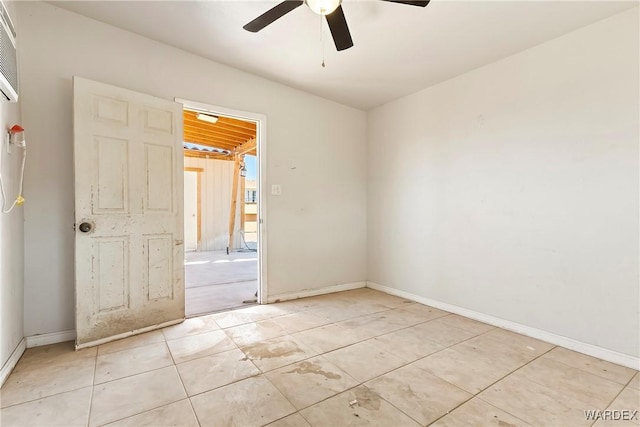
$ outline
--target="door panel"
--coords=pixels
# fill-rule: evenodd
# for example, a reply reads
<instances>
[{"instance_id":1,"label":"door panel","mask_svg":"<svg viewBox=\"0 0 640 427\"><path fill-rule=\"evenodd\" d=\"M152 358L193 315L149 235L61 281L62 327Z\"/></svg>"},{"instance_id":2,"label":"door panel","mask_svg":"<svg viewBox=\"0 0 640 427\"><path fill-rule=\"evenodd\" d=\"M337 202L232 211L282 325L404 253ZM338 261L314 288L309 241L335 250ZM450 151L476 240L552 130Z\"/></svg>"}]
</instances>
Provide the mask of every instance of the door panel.
<instances>
[{"instance_id":1,"label":"door panel","mask_svg":"<svg viewBox=\"0 0 640 427\"><path fill-rule=\"evenodd\" d=\"M74 77L74 148L76 207L76 348L85 347L145 330L184 320L184 282L183 207L182 106L176 103L108 85Z\"/></svg>"}]
</instances>

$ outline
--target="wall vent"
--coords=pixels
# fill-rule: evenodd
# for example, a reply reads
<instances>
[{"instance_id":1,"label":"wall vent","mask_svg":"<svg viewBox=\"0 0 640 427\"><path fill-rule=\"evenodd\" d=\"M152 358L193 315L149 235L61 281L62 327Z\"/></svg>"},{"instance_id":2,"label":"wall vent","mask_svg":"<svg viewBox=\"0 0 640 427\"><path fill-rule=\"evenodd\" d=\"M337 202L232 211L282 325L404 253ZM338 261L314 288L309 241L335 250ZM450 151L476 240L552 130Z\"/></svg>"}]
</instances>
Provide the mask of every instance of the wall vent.
<instances>
[{"instance_id":1,"label":"wall vent","mask_svg":"<svg viewBox=\"0 0 640 427\"><path fill-rule=\"evenodd\" d=\"M0 1L0 37L0 90L3 96L0 96L0 100L13 101L18 101L18 79L16 49L16 35L15 28L12 23L4 4Z\"/></svg>"}]
</instances>

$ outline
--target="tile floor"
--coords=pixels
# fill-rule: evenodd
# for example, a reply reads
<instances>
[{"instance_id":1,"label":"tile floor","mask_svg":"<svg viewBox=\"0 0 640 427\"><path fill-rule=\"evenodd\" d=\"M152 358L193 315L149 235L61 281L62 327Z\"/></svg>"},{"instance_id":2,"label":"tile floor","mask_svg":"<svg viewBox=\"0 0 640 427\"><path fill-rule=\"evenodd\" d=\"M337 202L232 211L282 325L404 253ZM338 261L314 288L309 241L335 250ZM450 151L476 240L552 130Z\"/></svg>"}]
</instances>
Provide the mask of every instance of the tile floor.
<instances>
[{"instance_id":1,"label":"tile floor","mask_svg":"<svg viewBox=\"0 0 640 427\"><path fill-rule=\"evenodd\" d=\"M0 392L0 422L1 426L325 426L489 426L575 426L640 425L639 420L596 422L585 419L585 410L638 410L640 406L640 381L638 372L465 318L368 289L358 290L194 318L175 326L76 352L69 343L28 349Z\"/></svg>"}]
</instances>

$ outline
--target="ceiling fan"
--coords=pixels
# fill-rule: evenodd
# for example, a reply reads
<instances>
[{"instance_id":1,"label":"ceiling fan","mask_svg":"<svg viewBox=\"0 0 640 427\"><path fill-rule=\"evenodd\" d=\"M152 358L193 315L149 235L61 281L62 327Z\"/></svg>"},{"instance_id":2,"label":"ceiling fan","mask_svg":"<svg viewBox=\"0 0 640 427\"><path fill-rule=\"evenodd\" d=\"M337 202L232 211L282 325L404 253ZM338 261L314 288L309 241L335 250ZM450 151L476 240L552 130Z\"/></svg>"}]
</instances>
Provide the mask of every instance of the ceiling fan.
<instances>
[{"instance_id":1,"label":"ceiling fan","mask_svg":"<svg viewBox=\"0 0 640 427\"><path fill-rule=\"evenodd\" d=\"M252 32L258 32L278 19L302 5L304 3L315 13L325 17L330 30L337 50L340 51L353 47L353 43L341 4L342 0L288 0L282 2L242 27L246 30ZM427 7L430 0L420 1L386 0L381 0L384 1L422 7Z\"/></svg>"}]
</instances>

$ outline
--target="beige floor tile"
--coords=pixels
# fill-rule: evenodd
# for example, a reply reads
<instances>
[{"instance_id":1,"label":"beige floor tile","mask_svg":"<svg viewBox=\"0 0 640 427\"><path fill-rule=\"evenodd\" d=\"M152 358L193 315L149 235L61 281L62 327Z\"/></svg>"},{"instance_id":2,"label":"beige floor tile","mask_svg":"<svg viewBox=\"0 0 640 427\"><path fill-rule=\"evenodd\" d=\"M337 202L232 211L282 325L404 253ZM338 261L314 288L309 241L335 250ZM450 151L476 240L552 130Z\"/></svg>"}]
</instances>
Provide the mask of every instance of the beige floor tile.
<instances>
[{"instance_id":1,"label":"beige floor tile","mask_svg":"<svg viewBox=\"0 0 640 427\"><path fill-rule=\"evenodd\" d=\"M428 356L413 363L417 367L426 371L474 395L500 379L512 371L512 368L492 363L482 359L477 359L473 352L461 352L457 351L453 348L448 348L444 350Z\"/></svg>"},{"instance_id":2,"label":"beige floor tile","mask_svg":"<svg viewBox=\"0 0 640 427\"><path fill-rule=\"evenodd\" d=\"M109 381L153 370L172 365L173 361L165 342L161 342L144 346L107 354L101 355L97 357L96 370L94 384L98 384Z\"/></svg>"},{"instance_id":3,"label":"beige floor tile","mask_svg":"<svg viewBox=\"0 0 640 427\"><path fill-rule=\"evenodd\" d=\"M514 342L496 339L483 334L455 345L444 351L436 353L415 362L417 366L467 391L475 394L532 360L539 355L541 350L531 349Z\"/></svg>"},{"instance_id":4,"label":"beige floor tile","mask_svg":"<svg viewBox=\"0 0 640 427\"><path fill-rule=\"evenodd\" d=\"M368 299L360 299L346 296L338 297L330 297L325 295L320 303L312 307L307 311L324 318L331 322L338 322L344 320L385 311L391 309L388 305Z\"/></svg>"},{"instance_id":5,"label":"beige floor tile","mask_svg":"<svg viewBox=\"0 0 640 427\"><path fill-rule=\"evenodd\" d=\"M603 378L622 384L626 384L633 376L638 371L608 362L561 347L556 347L543 356L545 358L552 359L570 366L581 369L592 374L597 375Z\"/></svg>"},{"instance_id":6,"label":"beige floor tile","mask_svg":"<svg viewBox=\"0 0 640 427\"><path fill-rule=\"evenodd\" d=\"M20 364L23 366L33 363L37 365L44 361L48 364L76 360L87 357L95 357L97 352L96 347L87 348L76 351L74 341L68 341L66 342L43 346L36 347L27 349L20 360Z\"/></svg>"},{"instance_id":7,"label":"beige floor tile","mask_svg":"<svg viewBox=\"0 0 640 427\"><path fill-rule=\"evenodd\" d=\"M339 322L368 314L371 312L366 310L362 311L350 305L339 302L326 306L320 306L311 308L308 312L322 318L331 323ZM386 306L381 308L385 310L389 310Z\"/></svg>"},{"instance_id":8,"label":"beige floor tile","mask_svg":"<svg viewBox=\"0 0 640 427\"><path fill-rule=\"evenodd\" d=\"M302 298L274 303L272 305L277 307L282 310L290 313L306 311L316 304L316 299L312 297Z\"/></svg>"},{"instance_id":9,"label":"beige floor tile","mask_svg":"<svg viewBox=\"0 0 640 427\"><path fill-rule=\"evenodd\" d=\"M262 372L266 372L275 369L315 356L318 352L309 348L297 340L290 336L284 336L243 347L241 349L244 353Z\"/></svg>"},{"instance_id":10,"label":"beige floor tile","mask_svg":"<svg viewBox=\"0 0 640 427\"><path fill-rule=\"evenodd\" d=\"M516 372L479 394L479 398L496 407L517 417L530 424L537 426L588 426L592 422L586 420L584 411L592 408L587 408L585 403L529 380Z\"/></svg>"},{"instance_id":11,"label":"beige floor tile","mask_svg":"<svg viewBox=\"0 0 640 427\"><path fill-rule=\"evenodd\" d=\"M640 424L640 390L629 387L626 387L615 399L610 405L607 409L619 411L629 410L634 411L638 411L638 415L637 415L635 420L636 424Z\"/></svg>"},{"instance_id":12,"label":"beige floor tile","mask_svg":"<svg viewBox=\"0 0 640 427\"><path fill-rule=\"evenodd\" d=\"M166 341L176 364L202 357L207 356L236 348L234 342L221 330L188 336L174 340Z\"/></svg>"},{"instance_id":13,"label":"beige floor tile","mask_svg":"<svg viewBox=\"0 0 640 427\"><path fill-rule=\"evenodd\" d=\"M381 313L389 310L395 308L395 307L387 305L383 301L379 301L371 299L366 299L358 302L356 306L352 308L352 312L356 312L362 315Z\"/></svg>"},{"instance_id":14,"label":"beige floor tile","mask_svg":"<svg viewBox=\"0 0 640 427\"><path fill-rule=\"evenodd\" d=\"M638 425L631 421L620 419L617 420L613 419L613 414L607 419L599 418L593 425L593 427L635 427Z\"/></svg>"},{"instance_id":15,"label":"beige floor tile","mask_svg":"<svg viewBox=\"0 0 640 427\"><path fill-rule=\"evenodd\" d=\"M466 330L454 327L445 323L440 322L440 318L411 327L410 329L416 333L420 337L437 343L447 347L451 346L475 336L475 334Z\"/></svg>"},{"instance_id":16,"label":"beige floor tile","mask_svg":"<svg viewBox=\"0 0 640 427\"><path fill-rule=\"evenodd\" d=\"M16 367L0 390L0 406L4 407L39 399L61 393L78 389L92 385L95 365L95 357L74 356L67 354L56 354L50 361L45 357L32 357L25 360L20 360Z\"/></svg>"},{"instance_id":17,"label":"beige floor tile","mask_svg":"<svg viewBox=\"0 0 640 427\"><path fill-rule=\"evenodd\" d=\"M248 312L244 311L245 309L235 310L214 314L212 315L218 325L222 328L227 328L245 324L268 319L270 317L263 313Z\"/></svg>"},{"instance_id":18,"label":"beige floor tile","mask_svg":"<svg viewBox=\"0 0 640 427\"><path fill-rule=\"evenodd\" d=\"M387 352L370 340L352 345L323 355L328 360L343 370L352 377L360 382L369 380L406 364L404 360Z\"/></svg>"},{"instance_id":19,"label":"beige floor tile","mask_svg":"<svg viewBox=\"0 0 640 427\"><path fill-rule=\"evenodd\" d=\"M237 312L256 314L262 315L266 318L272 318L281 316L295 312L286 308L288 307L277 304L265 304L261 305L257 304L236 311L239 311Z\"/></svg>"},{"instance_id":20,"label":"beige floor tile","mask_svg":"<svg viewBox=\"0 0 640 427\"><path fill-rule=\"evenodd\" d=\"M59 394L42 399L5 408L0 410L0 425L7 426L59 426L63 427L80 426L86 426L89 418L89 408L92 390L90 386L81 389Z\"/></svg>"},{"instance_id":21,"label":"beige floor tile","mask_svg":"<svg viewBox=\"0 0 640 427\"><path fill-rule=\"evenodd\" d=\"M463 404L452 412L431 425L434 427L458 427L481 426L518 427L525 427L530 425L514 416L495 407L479 399L475 398Z\"/></svg>"},{"instance_id":22,"label":"beige floor tile","mask_svg":"<svg viewBox=\"0 0 640 427\"><path fill-rule=\"evenodd\" d=\"M271 319L271 320L290 334L319 327L327 324L328 320L322 318L311 313L305 312L298 312Z\"/></svg>"},{"instance_id":23,"label":"beige floor tile","mask_svg":"<svg viewBox=\"0 0 640 427\"><path fill-rule=\"evenodd\" d=\"M576 368L571 367L551 359L539 358L523 367L518 371L519 375L539 384L552 389L566 396L570 396L574 399L585 403L587 407L604 408L618 395L624 386Z\"/></svg>"},{"instance_id":24,"label":"beige floor tile","mask_svg":"<svg viewBox=\"0 0 640 427\"><path fill-rule=\"evenodd\" d=\"M224 329L224 332L240 347L245 346L277 337L285 335L286 331L272 320L265 320L258 322L254 322Z\"/></svg>"},{"instance_id":25,"label":"beige floor tile","mask_svg":"<svg viewBox=\"0 0 640 427\"><path fill-rule=\"evenodd\" d=\"M431 320L451 314L449 312L432 307L425 305L417 303L411 303L400 307L400 309L412 312L421 316L426 320Z\"/></svg>"},{"instance_id":26,"label":"beige floor tile","mask_svg":"<svg viewBox=\"0 0 640 427\"><path fill-rule=\"evenodd\" d=\"M280 306L277 304L269 304L267 305L256 305L241 309L211 315L218 325L222 328L226 328L263 320L288 314L291 312L285 305Z\"/></svg>"},{"instance_id":27,"label":"beige floor tile","mask_svg":"<svg viewBox=\"0 0 640 427\"><path fill-rule=\"evenodd\" d=\"M636 373L636 374L630 382L628 386L636 389L640 389L640 373Z\"/></svg>"},{"instance_id":28,"label":"beige floor tile","mask_svg":"<svg viewBox=\"0 0 640 427\"><path fill-rule=\"evenodd\" d=\"M636 427L640 425L640 390L629 387L626 387L607 409L609 412L603 411L594 426L603 427L607 427L612 426L617 427L634 426ZM590 408L593 409L600 409L598 408Z\"/></svg>"},{"instance_id":29,"label":"beige floor tile","mask_svg":"<svg viewBox=\"0 0 640 427\"><path fill-rule=\"evenodd\" d=\"M130 417L105 425L109 427L141 427L145 426L152 427L200 427L188 398L180 401L164 406Z\"/></svg>"},{"instance_id":30,"label":"beige floor tile","mask_svg":"<svg viewBox=\"0 0 640 427\"><path fill-rule=\"evenodd\" d=\"M176 365L181 378L189 396L192 396L207 391L253 376L260 374L260 372L251 361L247 360L243 352L238 349L235 349L190 361Z\"/></svg>"},{"instance_id":31,"label":"beige floor tile","mask_svg":"<svg viewBox=\"0 0 640 427\"><path fill-rule=\"evenodd\" d=\"M411 362L428 355L439 351L445 348L445 347L432 341L427 340L417 335L414 331L409 328L396 331L374 338L375 342L386 351L408 362Z\"/></svg>"},{"instance_id":32,"label":"beige floor tile","mask_svg":"<svg viewBox=\"0 0 640 427\"><path fill-rule=\"evenodd\" d=\"M191 335L193 335L220 329L218 325L215 321L213 315L206 316L203 316L186 319L185 321L179 324L167 327L162 329L162 332L166 340L171 340Z\"/></svg>"},{"instance_id":33,"label":"beige floor tile","mask_svg":"<svg viewBox=\"0 0 640 427\"><path fill-rule=\"evenodd\" d=\"M342 292L348 299L354 299L360 301L366 301L379 303L391 308L396 308L407 305L413 304L413 302L403 298L367 288L360 288L354 290Z\"/></svg>"},{"instance_id":34,"label":"beige floor tile","mask_svg":"<svg viewBox=\"0 0 640 427\"><path fill-rule=\"evenodd\" d=\"M378 313L379 319L386 322L391 324L396 325L400 328L404 328L416 325L427 321L424 316L419 313L416 313L412 311L397 308Z\"/></svg>"},{"instance_id":35,"label":"beige floor tile","mask_svg":"<svg viewBox=\"0 0 640 427\"><path fill-rule=\"evenodd\" d=\"M455 314L451 314L438 319L442 322L458 328L466 330L473 333L477 335L487 332L495 328L494 326L471 319L461 316Z\"/></svg>"},{"instance_id":36,"label":"beige floor tile","mask_svg":"<svg viewBox=\"0 0 640 427\"><path fill-rule=\"evenodd\" d=\"M191 401L202 427L209 426L261 426L284 417L295 412L295 409L279 391L263 376L253 377L192 397Z\"/></svg>"},{"instance_id":37,"label":"beige floor tile","mask_svg":"<svg viewBox=\"0 0 640 427\"><path fill-rule=\"evenodd\" d=\"M265 427L311 427L309 423L298 413L293 413L295 414L290 415L272 423Z\"/></svg>"},{"instance_id":38,"label":"beige floor tile","mask_svg":"<svg viewBox=\"0 0 640 427\"><path fill-rule=\"evenodd\" d=\"M400 319L409 316L417 316L407 311L405 315L401 314L394 315L390 313L394 310L387 310L383 312L370 314L346 320L336 323L336 325L348 330L361 340L365 340L401 329L407 327Z\"/></svg>"},{"instance_id":39,"label":"beige floor tile","mask_svg":"<svg viewBox=\"0 0 640 427\"><path fill-rule=\"evenodd\" d=\"M315 357L266 373L267 377L298 410L306 407L358 385L357 381L331 363L321 357Z\"/></svg>"},{"instance_id":40,"label":"beige floor tile","mask_svg":"<svg viewBox=\"0 0 640 427\"><path fill-rule=\"evenodd\" d=\"M156 330L111 342L98 346L98 355L110 353L133 348L139 347L155 343L164 342L165 340L164 336L160 330Z\"/></svg>"},{"instance_id":41,"label":"beige floor tile","mask_svg":"<svg viewBox=\"0 0 640 427\"><path fill-rule=\"evenodd\" d=\"M453 349L462 352L472 353L478 358L498 364L507 368L514 369L527 363L544 353L548 349L545 347L535 347L523 345L519 340L512 340L498 339L489 334L483 334L452 346Z\"/></svg>"},{"instance_id":42,"label":"beige floor tile","mask_svg":"<svg viewBox=\"0 0 640 427\"><path fill-rule=\"evenodd\" d=\"M96 426L105 424L172 403L187 397L179 376L175 367L173 366L132 376L95 386L91 407L90 420L90 426Z\"/></svg>"},{"instance_id":43,"label":"beige floor tile","mask_svg":"<svg viewBox=\"0 0 640 427\"><path fill-rule=\"evenodd\" d=\"M513 346L515 348L519 348L526 349L537 354L542 354L550 350L555 346L552 344L503 329L495 328L484 335Z\"/></svg>"},{"instance_id":44,"label":"beige floor tile","mask_svg":"<svg viewBox=\"0 0 640 427\"><path fill-rule=\"evenodd\" d=\"M415 366L409 365L390 372L364 384L376 393L422 425L428 425L445 414L472 397L472 395Z\"/></svg>"},{"instance_id":45,"label":"beige floor tile","mask_svg":"<svg viewBox=\"0 0 640 427\"><path fill-rule=\"evenodd\" d=\"M337 325L333 324L293 334L292 336L310 348L320 353L324 353L359 342L360 338L354 333Z\"/></svg>"},{"instance_id":46,"label":"beige floor tile","mask_svg":"<svg viewBox=\"0 0 640 427\"><path fill-rule=\"evenodd\" d=\"M308 421L311 426L317 427L340 426L363 426L367 425L381 427L416 427L420 425L383 399L376 393L365 386L359 386L310 407L301 411L301 415Z\"/></svg>"}]
</instances>

